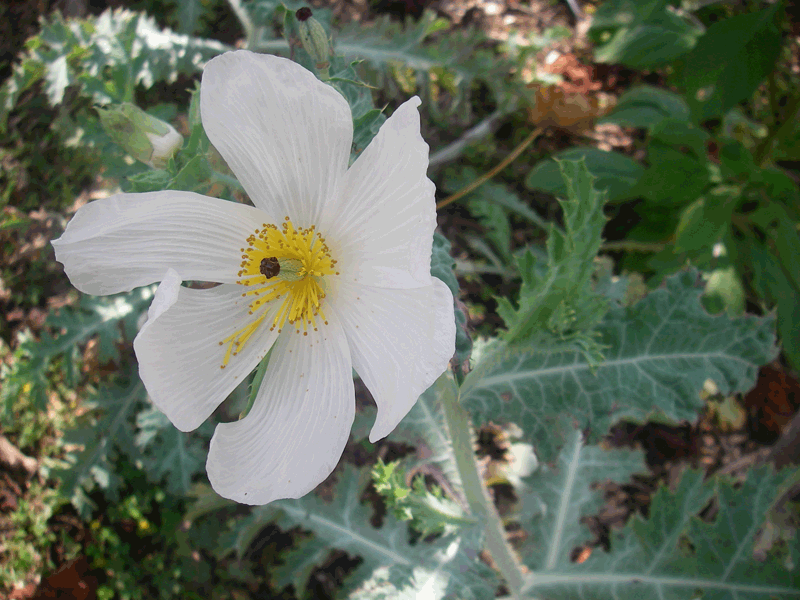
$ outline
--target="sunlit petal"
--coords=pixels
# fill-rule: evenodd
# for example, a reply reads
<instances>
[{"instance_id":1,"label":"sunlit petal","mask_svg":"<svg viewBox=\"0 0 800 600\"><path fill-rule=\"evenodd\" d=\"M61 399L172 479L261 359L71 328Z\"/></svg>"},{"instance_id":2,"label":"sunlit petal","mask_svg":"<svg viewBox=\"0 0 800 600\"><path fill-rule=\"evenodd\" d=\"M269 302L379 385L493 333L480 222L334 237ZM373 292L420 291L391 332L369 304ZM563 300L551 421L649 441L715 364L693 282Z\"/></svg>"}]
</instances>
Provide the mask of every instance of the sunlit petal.
<instances>
[{"instance_id":1,"label":"sunlit petal","mask_svg":"<svg viewBox=\"0 0 800 600\"><path fill-rule=\"evenodd\" d=\"M204 70L201 91L202 122L209 138L241 182L255 205L269 214L272 222L279 222L288 215L297 226L306 227L317 224L325 203L335 195L338 182L347 168L352 140L352 118L348 103L336 90L318 80L309 71L287 59L240 50L218 56L210 61Z\"/></svg>"},{"instance_id":2,"label":"sunlit petal","mask_svg":"<svg viewBox=\"0 0 800 600\"><path fill-rule=\"evenodd\" d=\"M394 290L342 283L332 304L336 314L342 321L352 355L354 367L372 394L378 407L378 414L370 435L370 441L374 442L388 435L411 409L421 393L431 385L446 368L455 351L455 324L453 312L453 297L448 287L436 278L432 278L432 286L406 290Z\"/></svg>"},{"instance_id":3,"label":"sunlit petal","mask_svg":"<svg viewBox=\"0 0 800 600\"><path fill-rule=\"evenodd\" d=\"M81 207L69 223L63 235L53 242L57 260L62 263L72 284L84 293L101 295L117 293L160 281L167 269L173 268L183 280L198 280L222 283L235 283L241 259L241 248L246 237L262 224L264 215L252 207L181 191L164 191L138 194L119 194L92 202Z\"/></svg>"},{"instance_id":4,"label":"sunlit petal","mask_svg":"<svg viewBox=\"0 0 800 600\"><path fill-rule=\"evenodd\" d=\"M210 446L207 469L213 488L222 496L247 504L264 504L280 498L297 498L311 491L331 473L341 456L354 419L355 403L350 354L341 325L332 316L328 325L306 335L284 331L276 342L262 384L250 413L241 421L218 425Z\"/></svg>"},{"instance_id":5,"label":"sunlit petal","mask_svg":"<svg viewBox=\"0 0 800 600\"><path fill-rule=\"evenodd\" d=\"M339 243L336 250L343 277L357 283L382 287L410 288L430 285L430 265L432 238L436 223L433 183L427 178L428 146L421 137L418 107L420 100L415 97L401 105L383 125L378 134L358 158L346 174L335 209L327 210L321 228Z\"/></svg>"},{"instance_id":6,"label":"sunlit petal","mask_svg":"<svg viewBox=\"0 0 800 600\"><path fill-rule=\"evenodd\" d=\"M171 270L159 287L148 314L148 319L134 341L140 376L153 402L179 430L190 431L199 426L243 379L252 371L268 352L278 334L267 327L259 327L235 357L222 369L228 345L219 343L236 331L253 322L253 315L249 315L249 304L241 295L241 287L234 285L223 285L203 290L181 287L178 274Z\"/></svg>"}]
</instances>

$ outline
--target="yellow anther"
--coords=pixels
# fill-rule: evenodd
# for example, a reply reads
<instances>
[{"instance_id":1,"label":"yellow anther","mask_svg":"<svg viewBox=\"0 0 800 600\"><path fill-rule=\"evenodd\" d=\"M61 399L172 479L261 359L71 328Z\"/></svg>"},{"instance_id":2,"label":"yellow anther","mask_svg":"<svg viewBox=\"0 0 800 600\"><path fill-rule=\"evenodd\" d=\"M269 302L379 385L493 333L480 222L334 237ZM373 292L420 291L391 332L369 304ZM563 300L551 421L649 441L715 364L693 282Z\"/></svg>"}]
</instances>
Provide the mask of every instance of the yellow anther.
<instances>
[{"instance_id":1,"label":"yellow anther","mask_svg":"<svg viewBox=\"0 0 800 600\"><path fill-rule=\"evenodd\" d=\"M298 333L302 330L305 336L310 325L316 331L315 323L318 315L327 326L327 321L322 309L322 301L326 296L325 276L340 274L333 269L336 261L331 258L328 247L314 225L308 228L295 228L288 215L279 229L275 224L265 224L246 238L247 248L241 249L242 257L237 283L251 288L242 293L242 297L255 296L249 306L249 314L255 316L254 320L221 341L219 345L228 345L220 368L225 368L231 358L240 351L265 319L270 303L280 301L271 323L270 330L281 331L287 322L295 326Z\"/></svg>"}]
</instances>

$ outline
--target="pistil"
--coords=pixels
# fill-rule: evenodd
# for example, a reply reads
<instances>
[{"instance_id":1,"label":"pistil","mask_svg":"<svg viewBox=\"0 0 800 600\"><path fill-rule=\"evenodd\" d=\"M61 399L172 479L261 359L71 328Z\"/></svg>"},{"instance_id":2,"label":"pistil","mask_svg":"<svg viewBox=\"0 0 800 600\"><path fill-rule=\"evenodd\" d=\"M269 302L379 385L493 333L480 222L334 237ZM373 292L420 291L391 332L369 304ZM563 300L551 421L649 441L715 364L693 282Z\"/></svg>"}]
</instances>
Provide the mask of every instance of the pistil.
<instances>
[{"instance_id":1,"label":"pistil","mask_svg":"<svg viewBox=\"0 0 800 600\"><path fill-rule=\"evenodd\" d=\"M248 246L242 249L242 262L237 283L250 288L242 293L243 297L253 296L249 312L255 319L220 342L228 345L221 368L225 368L231 358L239 352L265 319L272 302L280 302L271 321L270 331L277 328L280 333L286 324L295 325L297 333L302 329L305 336L310 326L317 331L318 316L327 325L322 306L326 293L325 277L339 274L335 269L336 261L332 258L323 238L313 227L296 229L287 216L280 229L273 224L264 224L246 239Z\"/></svg>"}]
</instances>

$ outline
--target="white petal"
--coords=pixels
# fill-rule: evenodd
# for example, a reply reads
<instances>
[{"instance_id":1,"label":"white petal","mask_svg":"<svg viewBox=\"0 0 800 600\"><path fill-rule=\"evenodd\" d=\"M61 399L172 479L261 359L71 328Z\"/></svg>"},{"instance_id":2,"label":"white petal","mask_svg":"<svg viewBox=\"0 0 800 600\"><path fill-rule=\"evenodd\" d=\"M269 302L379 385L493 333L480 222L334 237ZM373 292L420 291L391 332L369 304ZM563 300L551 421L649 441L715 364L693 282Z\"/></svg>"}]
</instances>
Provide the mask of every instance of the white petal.
<instances>
[{"instance_id":1,"label":"white petal","mask_svg":"<svg viewBox=\"0 0 800 600\"><path fill-rule=\"evenodd\" d=\"M351 111L347 102L336 90L318 80L306 69L287 59L240 50L215 57L205 66L201 87L201 107L202 121L209 138L247 191L254 204L271 215L271 222L279 223L288 215L296 226L306 227L317 224L325 202L334 196L338 181L347 169L353 132Z\"/></svg>"},{"instance_id":2,"label":"white petal","mask_svg":"<svg viewBox=\"0 0 800 600\"><path fill-rule=\"evenodd\" d=\"M207 464L208 476L215 491L222 496L246 504L265 504L277 499L301 497L313 489L330 474L338 462L348 438L354 418L355 405L350 354L339 321L329 316L329 324L320 326L318 332L309 331L307 337L290 329L284 330L276 343L261 387L250 412L243 420L218 425L211 442Z\"/></svg>"},{"instance_id":3,"label":"white petal","mask_svg":"<svg viewBox=\"0 0 800 600\"><path fill-rule=\"evenodd\" d=\"M82 292L98 295L113 294L159 281L169 267L175 269L183 280L198 280L225 283L235 283L241 260L241 247L246 246L245 239L263 224L265 215L252 207L179 190L136 194L119 194L92 202L81 207L69 223L63 235L53 242L57 260L64 264L65 271L73 285Z\"/></svg>"},{"instance_id":4,"label":"white petal","mask_svg":"<svg viewBox=\"0 0 800 600\"><path fill-rule=\"evenodd\" d=\"M171 270L159 287L148 314L148 319L133 342L139 365L139 373L152 401L180 431L190 431L199 426L231 392L262 360L278 335L277 331L270 331L269 315L236 356L232 356L225 369L221 368L228 345L220 345L221 341L254 320L253 315L249 315L249 303L241 296L242 285L224 285L202 290L180 287L180 276Z\"/></svg>"},{"instance_id":5,"label":"white petal","mask_svg":"<svg viewBox=\"0 0 800 600\"><path fill-rule=\"evenodd\" d=\"M361 284L381 287L408 288L430 285L430 263L433 233L436 225L435 200L435 187L426 175L428 164L428 146L421 137L418 112L419 98L415 97L401 105L383 125L377 135L348 171L341 186L337 206L326 211L324 219L317 229L330 235L329 245L339 263L339 270L344 278Z\"/></svg>"},{"instance_id":6,"label":"white petal","mask_svg":"<svg viewBox=\"0 0 800 600\"><path fill-rule=\"evenodd\" d=\"M419 396L444 372L455 351L455 327L453 297L448 287L437 278L432 278L432 285L422 288L403 290L378 288L342 283L331 301L332 308L342 321L353 359L353 366L372 394L378 407L378 414L369 438L373 443L390 433L412 408Z\"/></svg>"}]
</instances>

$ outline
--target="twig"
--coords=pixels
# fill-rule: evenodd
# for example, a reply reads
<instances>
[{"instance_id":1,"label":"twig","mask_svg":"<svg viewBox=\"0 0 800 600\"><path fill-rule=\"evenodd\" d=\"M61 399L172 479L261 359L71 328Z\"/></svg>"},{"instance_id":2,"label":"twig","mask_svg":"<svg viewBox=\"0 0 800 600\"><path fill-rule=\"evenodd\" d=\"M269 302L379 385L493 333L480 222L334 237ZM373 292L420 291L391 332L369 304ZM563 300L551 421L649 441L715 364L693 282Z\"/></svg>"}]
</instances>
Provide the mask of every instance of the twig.
<instances>
[{"instance_id":1,"label":"twig","mask_svg":"<svg viewBox=\"0 0 800 600\"><path fill-rule=\"evenodd\" d=\"M10 469L14 469L21 468L30 476L34 474L38 468L38 464L37 460L24 454L18 449L4 436L0 435L0 463L4 464Z\"/></svg>"},{"instance_id":2,"label":"twig","mask_svg":"<svg viewBox=\"0 0 800 600\"><path fill-rule=\"evenodd\" d=\"M606 242L601 245L601 250L606 251L626 251L648 253L655 253L660 252L666 248L666 244L659 243L643 242L632 240L620 240L616 241Z\"/></svg>"},{"instance_id":3,"label":"twig","mask_svg":"<svg viewBox=\"0 0 800 600\"><path fill-rule=\"evenodd\" d=\"M454 194L437 203L436 208L440 209L459 199L472 191L501 171L520 155L543 131L542 127L536 129L504 159L492 169L471 183Z\"/></svg>"}]
</instances>

